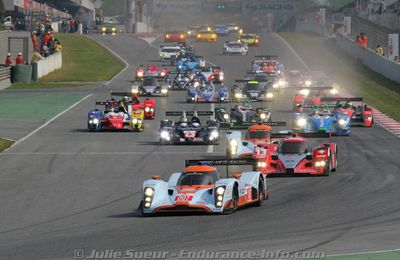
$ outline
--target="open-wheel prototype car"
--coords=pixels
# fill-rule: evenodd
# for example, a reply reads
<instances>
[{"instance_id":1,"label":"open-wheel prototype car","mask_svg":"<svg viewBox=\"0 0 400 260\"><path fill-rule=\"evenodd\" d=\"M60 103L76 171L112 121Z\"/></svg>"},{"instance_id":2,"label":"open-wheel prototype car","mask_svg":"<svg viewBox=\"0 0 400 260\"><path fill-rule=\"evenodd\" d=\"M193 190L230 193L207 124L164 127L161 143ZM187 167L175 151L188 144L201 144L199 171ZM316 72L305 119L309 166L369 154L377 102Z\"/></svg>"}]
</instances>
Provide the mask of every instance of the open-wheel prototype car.
<instances>
[{"instance_id":1,"label":"open-wheel prototype car","mask_svg":"<svg viewBox=\"0 0 400 260\"><path fill-rule=\"evenodd\" d=\"M142 215L148 215L166 213L204 213L227 214L234 213L238 208L249 205L261 206L268 197L265 174L255 171L248 171L234 174L231 178L228 173L224 179L215 166L238 165L254 165L254 160L234 159L209 159L207 160L186 160L186 168L181 172L174 173L169 177L168 181L163 180L158 176L152 176L152 179L144 181L142 189L142 199L138 209Z\"/></svg>"}]
</instances>

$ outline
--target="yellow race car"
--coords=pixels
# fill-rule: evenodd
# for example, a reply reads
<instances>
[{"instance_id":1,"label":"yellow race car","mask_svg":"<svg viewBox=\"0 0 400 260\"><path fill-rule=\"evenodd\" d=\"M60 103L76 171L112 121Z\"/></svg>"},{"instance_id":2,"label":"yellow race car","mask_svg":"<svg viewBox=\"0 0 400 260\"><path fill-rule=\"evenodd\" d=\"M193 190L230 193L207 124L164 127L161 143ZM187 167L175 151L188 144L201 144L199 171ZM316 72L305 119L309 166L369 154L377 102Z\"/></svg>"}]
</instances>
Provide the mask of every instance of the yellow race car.
<instances>
[{"instance_id":1,"label":"yellow race car","mask_svg":"<svg viewBox=\"0 0 400 260\"><path fill-rule=\"evenodd\" d=\"M196 41L216 41L217 39L217 34L213 31L200 31L197 35L196 39L198 40Z\"/></svg>"},{"instance_id":2,"label":"yellow race car","mask_svg":"<svg viewBox=\"0 0 400 260\"><path fill-rule=\"evenodd\" d=\"M238 37L238 41L239 41L246 44L250 46L250 45L255 46L259 46L260 41L259 39L259 35L257 34L243 34Z\"/></svg>"},{"instance_id":3,"label":"yellow race car","mask_svg":"<svg viewBox=\"0 0 400 260\"><path fill-rule=\"evenodd\" d=\"M131 114L131 119L130 126L132 130L133 131L142 132L144 129L144 110L140 109L136 110L133 110Z\"/></svg>"}]
</instances>

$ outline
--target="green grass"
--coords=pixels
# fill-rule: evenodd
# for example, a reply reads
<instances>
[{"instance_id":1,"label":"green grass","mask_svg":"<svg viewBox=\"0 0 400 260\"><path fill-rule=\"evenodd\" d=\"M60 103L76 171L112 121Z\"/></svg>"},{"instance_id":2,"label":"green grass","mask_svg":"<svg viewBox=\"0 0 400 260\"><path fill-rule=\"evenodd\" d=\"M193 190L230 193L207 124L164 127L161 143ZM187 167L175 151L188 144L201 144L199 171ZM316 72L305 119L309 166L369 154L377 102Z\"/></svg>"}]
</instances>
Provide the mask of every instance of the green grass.
<instances>
[{"instance_id":1,"label":"green grass","mask_svg":"<svg viewBox=\"0 0 400 260\"><path fill-rule=\"evenodd\" d=\"M396 260L400 259L400 252L398 251L392 251L394 252L376 253L363 254L355 255L351 255L345 256L347 255L339 256L329 256L324 259L331 260Z\"/></svg>"},{"instance_id":2,"label":"green grass","mask_svg":"<svg viewBox=\"0 0 400 260\"><path fill-rule=\"evenodd\" d=\"M57 34L55 37L60 40L63 48L63 67L60 69L40 79L40 82L53 82L84 81L106 81L112 78L123 69L124 65L119 59L114 56L106 49L96 42L84 36L73 34Z\"/></svg>"},{"instance_id":3,"label":"green grass","mask_svg":"<svg viewBox=\"0 0 400 260\"><path fill-rule=\"evenodd\" d=\"M287 40L290 45L294 48L299 55L312 70L316 70L323 71L335 80L341 87L346 89L352 94L356 96L363 96L367 103L385 113L400 122L400 84L390 80L371 70L358 61L342 52L335 44L334 39L330 39L308 35L301 33L281 33L280 35Z\"/></svg>"},{"instance_id":4,"label":"green grass","mask_svg":"<svg viewBox=\"0 0 400 260\"><path fill-rule=\"evenodd\" d=\"M6 149L10 147L14 142L10 140L0 138L0 153L4 151Z\"/></svg>"},{"instance_id":5,"label":"green grass","mask_svg":"<svg viewBox=\"0 0 400 260\"><path fill-rule=\"evenodd\" d=\"M83 94L65 93L28 93L24 92L18 93L0 92L0 104L7 109L0 110L0 119L15 120L47 120L53 117L68 107L82 98Z\"/></svg>"},{"instance_id":6,"label":"green grass","mask_svg":"<svg viewBox=\"0 0 400 260\"><path fill-rule=\"evenodd\" d=\"M0 24L0 31L4 31L5 29L4 25L2 24Z\"/></svg>"}]
</instances>

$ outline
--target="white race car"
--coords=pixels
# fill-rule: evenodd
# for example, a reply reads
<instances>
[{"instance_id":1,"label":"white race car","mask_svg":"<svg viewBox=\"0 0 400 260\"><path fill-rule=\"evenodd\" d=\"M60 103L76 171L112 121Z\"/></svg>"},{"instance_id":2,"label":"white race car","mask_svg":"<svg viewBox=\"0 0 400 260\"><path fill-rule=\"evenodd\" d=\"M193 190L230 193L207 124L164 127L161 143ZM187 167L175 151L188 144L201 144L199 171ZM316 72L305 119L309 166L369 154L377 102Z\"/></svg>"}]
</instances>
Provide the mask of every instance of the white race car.
<instances>
[{"instance_id":1,"label":"white race car","mask_svg":"<svg viewBox=\"0 0 400 260\"><path fill-rule=\"evenodd\" d=\"M223 54L226 55L240 54L241 55L247 55L248 51L248 47L247 44L235 41L230 41L232 42L225 42L223 48Z\"/></svg>"},{"instance_id":2,"label":"white race car","mask_svg":"<svg viewBox=\"0 0 400 260\"><path fill-rule=\"evenodd\" d=\"M179 55L182 51L182 47L181 45L177 43L178 44L173 44L163 45L160 47L159 56L161 60L170 60L172 56L176 57L180 56Z\"/></svg>"},{"instance_id":3,"label":"white race car","mask_svg":"<svg viewBox=\"0 0 400 260\"><path fill-rule=\"evenodd\" d=\"M254 161L241 159L216 159L212 160L187 160L185 169L181 172L173 173L170 177L168 181L161 180L159 176L152 176L152 179L145 181L142 188L142 200L139 207L140 213L144 215L163 213L182 213L186 212L191 213L197 212L208 213L227 214L235 212L240 207L250 205L260 206L268 196L266 188L266 178L262 173L255 171L251 171L234 174L232 177L223 178L214 166L233 165L254 165Z\"/></svg>"}]
</instances>

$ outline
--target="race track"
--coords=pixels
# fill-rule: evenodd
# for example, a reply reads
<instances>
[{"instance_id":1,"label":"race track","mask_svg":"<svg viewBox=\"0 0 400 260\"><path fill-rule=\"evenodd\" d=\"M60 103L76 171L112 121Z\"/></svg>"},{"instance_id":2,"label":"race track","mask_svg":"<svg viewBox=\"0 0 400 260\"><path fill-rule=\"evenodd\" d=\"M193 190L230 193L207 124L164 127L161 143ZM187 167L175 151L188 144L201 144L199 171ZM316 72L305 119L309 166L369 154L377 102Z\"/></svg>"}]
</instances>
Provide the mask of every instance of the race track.
<instances>
[{"instance_id":1,"label":"race track","mask_svg":"<svg viewBox=\"0 0 400 260\"><path fill-rule=\"evenodd\" d=\"M224 155L225 146L161 146L157 144L159 123L167 110L193 109L193 105L184 104L184 92L174 92L167 98L157 98L157 114L155 120L147 121L144 133L116 132L90 133L86 131L86 112L94 106L94 102L106 99L110 90L127 90L135 65L152 63L158 58L157 50L142 40L125 35L109 36L92 36L119 54L130 64L129 68L107 86L97 89L93 95L35 134L0 156L0 259L73 259L74 249L111 249L161 250L176 252L180 250L253 250L324 251L328 254L389 249L398 248L400 239L400 180L399 139L377 125L370 129L354 127L350 137L334 138L338 145L339 153L339 169L328 177L308 178L283 178L267 179L270 198L261 208L250 207L228 216L191 216L139 217L135 211L141 199L140 189L143 181L156 173L166 178L173 172L183 169L185 159L195 159L214 154ZM241 78L249 68L251 57L257 54L277 54L288 69L305 69L294 53L275 34L262 35L262 48L252 49L247 57L221 56L223 38L217 43L203 43L195 45L198 53L224 69L228 85L236 78ZM287 121L294 91L286 88L275 95L276 99L270 106L274 121ZM201 104L196 109L210 110L210 104Z\"/></svg>"}]
</instances>

